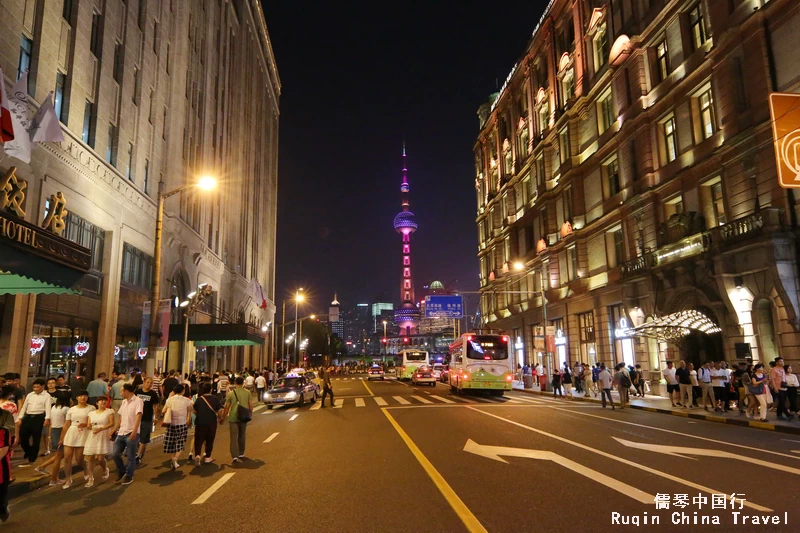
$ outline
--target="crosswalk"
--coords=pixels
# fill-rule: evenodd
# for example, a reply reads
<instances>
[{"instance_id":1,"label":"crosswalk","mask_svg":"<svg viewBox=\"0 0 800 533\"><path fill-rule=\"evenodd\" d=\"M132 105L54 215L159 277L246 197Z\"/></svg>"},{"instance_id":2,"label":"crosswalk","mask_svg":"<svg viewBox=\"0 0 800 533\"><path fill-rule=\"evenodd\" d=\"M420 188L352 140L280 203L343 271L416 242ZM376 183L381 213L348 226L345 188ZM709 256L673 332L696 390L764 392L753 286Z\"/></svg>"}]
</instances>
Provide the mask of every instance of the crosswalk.
<instances>
[{"instance_id":1,"label":"crosswalk","mask_svg":"<svg viewBox=\"0 0 800 533\"><path fill-rule=\"evenodd\" d=\"M396 395L386 396L373 396L336 398L333 407L337 409L354 407L359 408L374 406L382 407L401 406L423 406L469 404L490 404L529 405L543 405L549 402L543 399L507 395L502 397L484 396L453 396L447 397L435 394L407 396ZM295 412L297 408L286 406L276 406L276 410L284 410L288 412ZM318 410L323 406L319 400L310 406L309 410Z\"/></svg>"}]
</instances>

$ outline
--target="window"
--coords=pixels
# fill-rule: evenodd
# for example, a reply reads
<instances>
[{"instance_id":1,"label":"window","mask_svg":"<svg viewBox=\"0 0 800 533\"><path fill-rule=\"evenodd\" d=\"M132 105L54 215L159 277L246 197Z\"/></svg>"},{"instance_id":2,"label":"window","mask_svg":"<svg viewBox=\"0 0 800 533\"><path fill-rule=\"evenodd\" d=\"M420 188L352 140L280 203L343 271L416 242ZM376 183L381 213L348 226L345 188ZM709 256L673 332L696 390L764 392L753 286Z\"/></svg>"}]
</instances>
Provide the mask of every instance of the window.
<instances>
[{"instance_id":1,"label":"window","mask_svg":"<svg viewBox=\"0 0 800 533\"><path fill-rule=\"evenodd\" d=\"M527 173L529 174L523 179L521 191L522 193L522 201L523 205L536 195L536 191L532 186L531 173Z\"/></svg>"},{"instance_id":2,"label":"window","mask_svg":"<svg viewBox=\"0 0 800 533\"><path fill-rule=\"evenodd\" d=\"M127 175L127 179L131 181L135 181L134 176L134 157L133 159L134 152L134 147L132 143L129 143L128 150L128 160Z\"/></svg>"},{"instance_id":3,"label":"window","mask_svg":"<svg viewBox=\"0 0 800 533\"><path fill-rule=\"evenodd\" d=\"M548 238L549 228L547 208L544 206L540 212L540 222L541 236L549 245Z\"/></svg>"},{"instance_id":4,"label":"window","mask_svg":"<svg viewBox=\"0 0 800 533\"><path fill-rule=\"evenodd\" d=\"M127 243L124 243L122 268L122 282L129 284L144 290L149 290L151 285L153 260L151 256L141 251Z\"/></svg>"},{"instance_id":5,"label":"window","mask_svg":"<svg viewBox=\"0 0 800 533\"><path fill-rule=\"evenodd\" d=\"M672 116L662 123L664 141L665 145L665 151L666 161L670 162L675 160L677 156L677 148L676 125L674 116Z\"/></svg>"},{"instance_id":6,"label":"window","mask_svg":"<svg viewBox=\"0 0 800 533\"><path fill-rule=\"evenodd\" d=\"M90 268L97 271L102 271L105 233L103 229L93 224L74 213L70 211L67 216L65 222L64 238L72 242L85 247L91 250L91 263ZM46 202L46 209L49 209L49 202Z\"/></svg>"},{"instance_id":7,"label":"window","mask_svg":"<svg viewBox=\"0 0 800 533\"><path fill-rule=\"evenodd\" d=\"M664 205L665 205L665 219L669 219L672 215L679 215L684 212L683 207L682 198L681 194L675 197L666 201Z\"/></svg>"},{"instance_id":8,"label":"window","mask_svg":"<svg viewBox=\"0 0 800 533\"><path fill-rule=\"evenodd\" d=\"M97 58L101 55L99 54L100 38L100 23L101 15L97 13L94 13L92 19L91 33L90 40L90 50L93 55Z\"/></svg>"},{"instance_id":9,"label":"window","mask_svg":"<svg viewBox=\"0 0 800 533\"><path fill-rule=\"evenodd\" d=\"M656 69L659 82L665 80L670 72L667 42L665 37L656 47Z\"/></svg>"},{"instance_id":10,"label":"window","mask_svg":"<svg viewBox=\"0 0 800 533\"><path fill-rule=\"evenodd\" d=\"M702 8L700 3L697 3L689 12L689 19L692 43L695 50L701 47L707 40L705 24Z\"/></svg>"},{"instance_id":11,"label":"window","mask_svg":"<svg viewBox=\"0 0 800 533\"><path fill-rule=\"evenodd\" d=\"M597 362L595 340L593 312L578 314L579 337L580 351L580 356L581 360L584 364L593 365Z\"/></svg>"},{"instance_id":12,"label":"window","mask_svg":"<svg viewBox=\"0 0 800 533\"><path fill-rule=\"evenodd\" d=\"M142 88L142 73L140 68L136 67L134 69L134 82L133 103L137 106L139 106L141 102Z\"/></svg>"},{"instance_id":13,"label":"window","mask_svg":"<svg viewBox=\"0 0 800 533\"><path fill-rule=\"evenodd\" d=\"M117 83L121 83L122 79L123 65L123 45L120 43L116 43L114 53L113 77Z\"/></svg>"},{"instance_id":14,"label":"window","mask_svg":"<svg viewBox=\"0 0 800 533\"><path fill-rule=\"evenodd\" d=\"M537 156L535 169L536 175L536 183L535 181L537 187L541 185L546 179L545 164L543 155Z\"/></svg>"},{"instance_id":15,"label":"window","mask_svg":"<svg viewBox=\"0 0 800 533\"><path fill-rule=\"evenodd\" d=\"M67 23L71 23L72 5L72 0L64 0L62 7L62 17Z\"/></svg>"},{"instance_id":16,"label":"window","mask_svg":"<svg viewBox=\"0 0 800 533\"><path fill-rule=\"evenodd\" d=\"M540 135L547 130L549 126L549 105L545 102L540 105L538 112L538 128Z\"/></svg>"},{"instance_id":17,"label":"window","mask_svg":"<svg viewBox=\"0 0 800 533\"><path fill-rule=\"evenodd\" d=\"M712 92L710 86L706 91L700 94L697 99L699 109L701 133L703 139L707 139L713 135L715 128L714 121Z\"/></svg>"},{"instance_id":18,"label":"window","mask_svg":"<svg viewBox=\"0 0 800 533\"><path fill-rule=\"evenodd\" d=\"M724 204L723 192L720 178L718 177L703 185L700 189L701 197L704 208L704 213L709 222L710 226L722 225L726 223L726 218Z\"/></svg>"},{"instance_id":19,"label":"window","mask_svg":"<svg viewBox=\"0 0 800 533\"><path fill-rule=\"evenodd\" d=\"M159 50L160 37L159 30L160 26L158 21L154 21L153 38L153 53L158 56Z\"/></svg>"},{"instance_id":20,"label":"window","mask_svg":"<svg viewBox=\"0 0 800 533\"><path fill-rule=\"evenodd\" d=\"M593 41L594 62L595 72L599 71L607 62L609 54L608 41L608 37L606 23L603 23L596 31Z\"/></svg>"},{"instance_id":21,"label":"window","mask_svg":"<svg viewBox=\"0 0 800 533\"><path fill-rule=\"evenodd\" d=\"M108 133L108 140L106 154L106 160L110 165L116 166L117 152L115 144L115 128L113 124L109 124Z\"/></svg>"},{"instance_id":22,"label":"window","mask_svg":"<svg viewBox=\"0 0 800 533\"><path fill-rule=\"evenodd\" d=\"M166 71L169 76L171 68L170 67L171 47L171 43L168 42L167 44L166 61L165 65Z\"/></svg>"},{"instance_id":23,"label":"window","mask_svg":"<svg viewBox=\"0 0 800 533\"><path fill-rule=\"evenodd\" d=\"M597 104L598 126L599 134L601 134L611 127L614 122L612 95L610 90L609 90L601 96Z\"/></svg>"},{"instance_id":24,"label":"window","mask_svg":"<svg viewBox=\"0 0 800 533\"><path fill-rule=\"evenodd\" d=\"M94 106L91 102L87 101L85 103L84 116L84 120L82 132L82 138L83 142L94 148L95 140L94 130L96 122L94 115Z\"/></svg>"},{"instance_id":25,"label":"window","mask_svg":"<svg viewBox=\"0 0 800 533\"><path fill-rule=\"evenodd\" d=\"M61 122L65 122L63 112L63 104L64 92L66 84L66 76L59 72L56 78L56 84L54 98L54 108L56 115Z\"/></svg>"},{"instance_id":26,"label":"window","mask_svg":"<svg viewBox=\"0 0 800 533\"><path fill-rule=\"evenodd\" d=\"M561 83L562 95L562 106L566 106L568 102L574 95L574 72L571 67L564 75Z\"/></svg>"},{"instance_id":27,"label":"window","mask_svg":"<svg viewBox=\"0 0 800 533\"><path fill-rule=\"evenodd\" d=\"M514 193L515 201L515 212L521 216L524 207L525 201L525 195L527 190L526 181L521 181L523 182L518 182L515 186L515 195Z\"/></svg>"},{"instance_id":28,"label":"window","mask_svg":"<svg viewBox=\"0 0 800 533\"><path fill-rule=\"evenodd\" d=\"M624 240L622 226L618 226L613 228L606 233L606 246L608 258L608 266L611 268L620 265L625 261L624 252Z\"/></svg>"},{"instance_id":29,"label":"window","mask_svg":"<svg viewBox=\"0 0 800 533\"><path fill-rule=\"evenodd\" d=\"M615 158L606 163L603 167L607 185L607 193L609 198L619 193L620 189L620 178L619 173L618 160Z\"/></svg>"},{"instance_id":30,"label":"window","mask_svg":"<svg viewBox=\"0 0 800 533\"><path fill-rule=\"evenodd\" d=\"M559 133L559 151L560 161L562 165L568 160L570 156L570 152L569 135L568 127L564 127Z\"/></svg>"},{"instance_id":31,"label":"window","mask_svg":"<svg viewBox=\"0 0 800 533\"><path fill-rule=\"evenodd\" d=\"M167 108L168 107L164 106L163 111L162 135L162 139L166 141L167 135Z\"/></svg>"},{"instance_id":32,"label":"window","mask_svg":"<svg viewBox=\"0 0 800 533\"><path fill-rule=\"evenodd\" d=\"M144 182L143 186L145 194L149 194L148 188L149 184L149 160L145 160L145 167Z\"/></svg>"},{"instance_id":33,"label":"window","mask_svg":"<svg viewBox=\"0 0 800 533\"><path fill-rule=\"evenodd\" d=\"M143 0L139 0L138 17L138 26L141 31L144 32L147 18L146 17L146 10L147 2Z\"/></svg>"},{"instance_id":34,"label":"window","mask_svg":"<svg viewBox=\"0 0 800 533\"><path fill-rule=\"evenodd\" d=\"M20 49L18 61L18 66L17 79L18 81L23 74L30 69L33 45L33 41L23 35L21 39Z\"/></svg>"},{"instance_id":35,"label":"window","mask_svg":"<svg viewBox=\"0 0 800 533\"><path fill-rule=\"evenodd\" d=\"M576 248L575 244L567 248L568 272L568 280L571 281L575 280L578 276L578 261Z\"/></svg>"},{"instance_id":36,"label":"window","mask_svg":"<svg viewBox=\"0 0 800 533\"><path fill-rule=\"evenodd\" d=\"M512 253L511 252L511 241L510 236L506 236L504 240L504 246L503 250L504 254L504 262L508 263L509 261L510 263Z\"/></svg>"},{"instance_id":37,"label":"window","mask_svg":"<svg viewBox=\"0 0 800 533\"><path fill-rule=\"evenodd\" d=\"M562 196L563 208L564 220L572 222L573 218L572 209L572 191L571 187L565 189Z\"/></svg>"}]
</instances>

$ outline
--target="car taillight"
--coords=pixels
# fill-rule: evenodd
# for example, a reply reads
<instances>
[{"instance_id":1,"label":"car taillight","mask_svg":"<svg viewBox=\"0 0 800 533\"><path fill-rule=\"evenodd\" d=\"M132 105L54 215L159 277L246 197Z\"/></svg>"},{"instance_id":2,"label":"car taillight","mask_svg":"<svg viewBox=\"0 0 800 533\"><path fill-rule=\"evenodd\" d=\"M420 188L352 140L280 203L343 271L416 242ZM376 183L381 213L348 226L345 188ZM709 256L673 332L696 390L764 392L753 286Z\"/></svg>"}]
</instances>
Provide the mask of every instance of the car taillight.
<instances>
[{"instance_id":1,"label":"car taillight","mask_svg":"<svg viewBox=\"0 0 800 533\"><path fill-rule=\"evenodd\" d=\"M462 374L461 378L464 380L467 380L468 379L468 375L466 374Z\"/></svg>"},{"instance_id":2,"label":"car taillight","mask_svg":"<svg viewBox=\"0 0 800 533\"><path fill-rule=\"evenodd\" d=\"M510 382L513 379L512 375L508 374L510 375L506 375L506 381Z\"/></svg>"}]
</instances>

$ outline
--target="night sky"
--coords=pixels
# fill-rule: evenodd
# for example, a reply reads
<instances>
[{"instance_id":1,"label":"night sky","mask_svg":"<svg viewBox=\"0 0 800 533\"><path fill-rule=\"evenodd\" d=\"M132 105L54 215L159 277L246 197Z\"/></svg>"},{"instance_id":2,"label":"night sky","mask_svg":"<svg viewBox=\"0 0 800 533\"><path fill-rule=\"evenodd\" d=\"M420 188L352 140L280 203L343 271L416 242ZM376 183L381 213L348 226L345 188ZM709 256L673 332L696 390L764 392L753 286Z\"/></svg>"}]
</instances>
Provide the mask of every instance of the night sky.
<instances>
[{"instance_id":1,"label":"night sky","mask_svg":"<svg viewBox=\"0 0 800 533\"><path fill-rule=\"evenodd\" d=\"M336 290L345 309L359 302L372 302L382 294L397 304L401 277L401 237L392 228L393 217L400 210L401 146L405 137L408 156L411 208L420 227L412 237L415 286L419 299L423 286L436 279L462 290L478 289L476 209L472 147L478 133L477 109L500 86L522 53L546 3L534 0L497 3L455 0L376 2L357 1L343 2L264 0L263 5L282 84L280 136L276 306L298 287L305 287L316 310L326 308Z\"/></svg>"}]
</instances>

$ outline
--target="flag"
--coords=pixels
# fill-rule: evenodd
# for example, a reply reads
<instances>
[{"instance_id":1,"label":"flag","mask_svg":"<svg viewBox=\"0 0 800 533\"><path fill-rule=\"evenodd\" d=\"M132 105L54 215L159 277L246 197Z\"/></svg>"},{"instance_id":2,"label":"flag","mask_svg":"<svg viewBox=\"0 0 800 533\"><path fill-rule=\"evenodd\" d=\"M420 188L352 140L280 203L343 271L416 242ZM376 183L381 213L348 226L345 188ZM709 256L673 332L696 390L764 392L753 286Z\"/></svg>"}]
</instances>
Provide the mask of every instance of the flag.
<instances>
[{"instance_id":1,"label":"flag","mask_svg":"<svg viewBox=\"0 0 800 533\"><path fill-rule=\"evenodd\" d=\"M53 103L53 92L51 91L46 99L42 104L33 119L30 134L32 143L41 142L63 142L64 138L59 119L56 115Z\"/></svg>"},{"instance_id":2,"label":"flag","mask_svg":"<svg viewBox=\"0 0 800 533\"><path fill-rule=\"evenodd\" d=\"M253 300L262 310L267 308L266 292L256 278L251 278L250 285L250 292L253 298Z\"/></svg>"},{"instance_id":3,"label":"flag","mask_svg":"<svg viewBox=\"0 0 800 533\"><path fill-rule=\"evenodd\" d=\"M11 117L10 104L7 97L4 78L2 71L0 68L0 142L6 142L14 139L14 131Z\"/></svg>"},{"instance_id":4,"label":"flag","mask_svg":"<svg viewBox=\"0 0 800 533\"><path fill-rule=\"evenodd\" d=\"M17 82L8 99L10 106L11 116L14 134L14 139L5 143L4 150L7 154L12 156L26 163L30 163L31 149L30 135L29 133L31 122L28 106L28 72L26 71Z\"/></svg>"}]
</instances>

